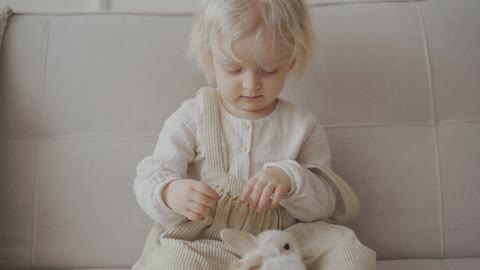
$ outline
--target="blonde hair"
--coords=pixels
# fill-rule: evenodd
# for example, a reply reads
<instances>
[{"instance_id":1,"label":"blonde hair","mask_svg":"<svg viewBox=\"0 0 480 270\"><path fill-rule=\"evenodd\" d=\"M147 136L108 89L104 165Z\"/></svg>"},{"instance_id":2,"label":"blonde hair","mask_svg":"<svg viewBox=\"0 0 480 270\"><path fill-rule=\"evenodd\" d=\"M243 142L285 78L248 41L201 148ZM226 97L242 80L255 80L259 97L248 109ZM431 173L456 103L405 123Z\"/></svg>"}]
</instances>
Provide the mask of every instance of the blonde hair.
<instances>
[{"instance_id":1,"label":"blonde hair","mask_svg":"<svg viewBox=\"0 0 480 270\"><path fill-rule=\"evenodd\" d=\"M258 43L266 37L270 37L273 45L278 39L290 52L290 56L294 63L291 73L297 79L301 77L307 67L312 56L316 41L312 28L309 13L304 0L204 0L197 14L190 37L190 44L188 50L188 56L196 63L198 68L202 69L210 83L214 80L213 65L211 61L213 49L223 57L237 60L232 52L231 48L234 41L256 30L254 56L259 61L261 54ZM221 40L230 42L230 50L229 55L225 55L218 47Z\"/></svg>"}]
</instances>

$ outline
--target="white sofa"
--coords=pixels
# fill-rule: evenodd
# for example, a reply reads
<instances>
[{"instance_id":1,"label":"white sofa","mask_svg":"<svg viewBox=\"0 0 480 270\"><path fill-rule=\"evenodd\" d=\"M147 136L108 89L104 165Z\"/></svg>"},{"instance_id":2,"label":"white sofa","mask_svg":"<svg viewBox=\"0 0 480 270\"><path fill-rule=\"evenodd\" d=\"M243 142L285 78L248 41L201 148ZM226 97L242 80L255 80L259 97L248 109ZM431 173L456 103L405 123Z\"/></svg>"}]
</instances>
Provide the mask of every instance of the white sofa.
<instances>
[{"instance_id":1,"label":"white sofa","mask_svg":"<svg viewBox=\"0 0 480 270\"><path fill-rule=\"evenodd\" d=\"M0 269L128 269L139 256L147 234L154 222L137 206L132 188L137 163L152 152L159 132L166 117L206 82L184 57L192 18L191 14L15 14L9 21L0 58ZM328 132L332 153L334 170L348 181L359 196L362 205L361 216L350 225L363 242L378 253L378 270L419 269L480 270L480 12L480 0L432 0L428 1L370 1L353 4L319 4L311 7L314 25L320 41L319 51L310 69L301 82L289 86L282 95L316 113Z\"/></svg>"}]
</instances>

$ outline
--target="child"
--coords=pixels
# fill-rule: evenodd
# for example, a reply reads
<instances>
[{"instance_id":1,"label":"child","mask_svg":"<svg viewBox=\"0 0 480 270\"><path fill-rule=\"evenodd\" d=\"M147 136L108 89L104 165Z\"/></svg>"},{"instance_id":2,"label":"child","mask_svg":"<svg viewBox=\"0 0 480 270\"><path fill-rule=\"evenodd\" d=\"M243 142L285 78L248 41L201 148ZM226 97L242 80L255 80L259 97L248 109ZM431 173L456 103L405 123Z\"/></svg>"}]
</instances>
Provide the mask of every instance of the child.
<instances>
[{"instance_id":1,"label":"child","mask_svg":"<svg viewBox=\"0 0 480 270\"><path fill-rule=\"evenodd\" d=\"M236 228L255 235L267 229L281 229L290 233L302 250L302 255L308 269L375 269L375 253L361 244L350 229L324 221L345 221L358 211L354 195L345 183L330 170L330 154L326 133L313 115L278 97L287 79L293 77L298 79L305 69L312 53L314 38L307 9L302 0L205 0L198 14L191 36L190 52L215 88L206 87L199 90L196 97L185 101L178 110L168 118L160 134L153 155L142 160L138 166L134 187L139 205L156 223L149 234L142 254L132 269L226 269L240 254L220 241L219 232L224 228ZM343 214L334 214L336 190L341 192L347 212Z\"/></svg>"}]
</instances>

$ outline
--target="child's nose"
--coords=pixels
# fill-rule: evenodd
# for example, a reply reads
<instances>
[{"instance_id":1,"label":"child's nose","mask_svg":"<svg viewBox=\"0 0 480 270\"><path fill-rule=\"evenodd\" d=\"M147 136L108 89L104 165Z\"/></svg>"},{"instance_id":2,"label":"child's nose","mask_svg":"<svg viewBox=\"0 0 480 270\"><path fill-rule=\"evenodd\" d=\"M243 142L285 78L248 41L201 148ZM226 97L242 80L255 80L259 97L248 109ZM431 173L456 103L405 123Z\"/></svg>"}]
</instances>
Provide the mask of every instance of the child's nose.
<instances>
[{"instance_id":1,"label":"child's nose","mask_svg":"<svg viewBox=\"0 0 480 270\"><path fill-rule=\"evenodd\" d=\"M243 80L242 85L243 89L247 90L248 91L254 91L259 89L260 88L259 81L256 74L252 72L246 72L244 77Z\"/></svg>"}]
</instances>

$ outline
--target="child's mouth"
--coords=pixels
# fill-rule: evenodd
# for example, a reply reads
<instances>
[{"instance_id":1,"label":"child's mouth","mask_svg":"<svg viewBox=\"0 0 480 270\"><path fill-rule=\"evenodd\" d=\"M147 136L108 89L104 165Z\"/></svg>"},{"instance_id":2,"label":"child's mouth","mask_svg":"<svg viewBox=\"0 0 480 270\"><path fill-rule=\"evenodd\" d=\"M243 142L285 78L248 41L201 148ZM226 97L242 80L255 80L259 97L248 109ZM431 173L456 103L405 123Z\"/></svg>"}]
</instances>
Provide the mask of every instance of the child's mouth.
<instances>
[{"instance_id":1,"label":"child's mouth","mask_svg":"<svg viewBox=\"0 0 480 270\"><path fill-rule=\"evenodd\" d=\"M263 96L261 95L257 95L259 96L242 96L239 98L249 101L254 101L259 99Z\"/></svg>"}]
</instances>

